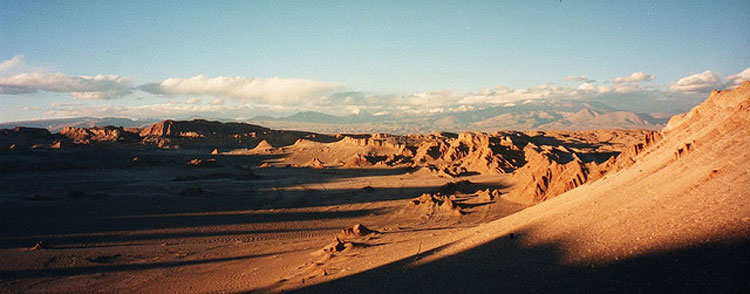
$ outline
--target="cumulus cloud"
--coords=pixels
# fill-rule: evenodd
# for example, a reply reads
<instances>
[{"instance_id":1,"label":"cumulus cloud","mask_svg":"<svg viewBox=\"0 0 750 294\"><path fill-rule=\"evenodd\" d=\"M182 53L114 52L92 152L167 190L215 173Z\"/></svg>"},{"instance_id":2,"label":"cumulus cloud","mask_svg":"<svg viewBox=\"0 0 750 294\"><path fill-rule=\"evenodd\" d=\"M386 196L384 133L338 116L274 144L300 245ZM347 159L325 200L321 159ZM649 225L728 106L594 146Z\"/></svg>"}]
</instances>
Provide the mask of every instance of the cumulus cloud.
<instances>
[{"instance_id":1,"label":"cumulus cloud","mask_svg":"<svg viewBox=\"0 0 750 294\"><path fill-rule=\"evenodd\" d=\"M325 109L331 106L353 105L369 112L400 113L413 113L459 111L464 111L485 105L505 105L511 103L541 99L598 99L607 98L626 99L638 96L648 96L659 90L634 81L643 81L653 79L652 75L636 73L620 80L633 82L606 82L602 84L597 83L592 80L573 87L549 83L523 88L512 88L504 86L498 86L471 93L462 93L451 90L430 91L404 95L376 95L360 92L336 92L322 97L315 105ZM568 80L585 80L587 76L567 77Z\"/></svg>"},{"instance_id":2,"label":"cumulus cloud","mask_svg":"<svg viewBox=\"0 0 750 294\"><path fill-rule=\"evenodd\" d=\"M343 92L335 92L324 96L314 101L314 105L327 106L350 105L366 105L371 106L404 104L409 102L403 97L405 96L390 94L385 94L381 95L355 91L345 91Z\"/></svg>"},{"instance_id":3,"label":"cumulus cloud","mask_svg":"<svg viewBox=\"0 0 750 294\"><path fill-rule=\"evenodd\" d=\"M695 74L682 78L671 85L669 89L674 92L695 93L707 93L716 88L721 88L722 84L720 76L716 73L708 70L704 72Z\"/></svg>"},{"instance_id":4,"label":"cumulus cloud","mask_svg":"<svg viewBox=\"0 0 750 294\"><path fill-rule=\"evenodd\" d=\"M655 85L643 84L642 82L654 80L654 76L643 72L635 72L628 76L615 78L611 81L606 81L599 84L585 75L564 77L565 81L577 81L584 82L575 87L548 83L525 88L512 88L501 86L485 89L476 93L467 94L456 102L461 105L480 105L484 104L507 105L515 105L514 103L522 101L526 102L538 99L604 99L608 100L619 99L626 99L650 96L659 91Z\"/></svg>"},{"instance_id":5,"label":"cumulus cloud","mask_svg":"<svg viewBox=\"0 0 750 294\"><path fill-rule=\"evenodd\" d=\"M589 79L587 75L581 75L579 76L568 76L563 79L566 81L573 81L587 83L592 83L596 81L592 79Z\"/></svg>"},{"instance_id":6,"label":"cumulus cloud","mask_svg":"<svg viewBox=\"0 0 750 294\"><path fill-rule=\"evenodd\" d=\"M24 66L23 56L21 55L16 55L10 59L0 62L0 74L3 74L13 72L22 69Z\"/></svg>"},{"instance_id":7,"label":"cumulus cloud","mask_svg":"<svg viewBox=\"0 0 750 294\"><path fill-rule=\"evenodd\" d=\"M403 101L403 104L425 106L437 106L453 104L462 98L460 94L455 92L452 90L447 89L445 90L441 90L424 92L416 93L399 98L399 100Z\"/></svg>"},{"instance_id":8,"label":"cumulus cloud","mask_svg":"<svg viewBox=\"0 0 750 294\"><path fill-rule=\"evenodd\" d=\"M750 80L750 68L746 68L745 70L734 75L729 76L726 78L728 82L728 85L733 87L738 85L742 83L743 81L747 81Z\"/></svg>"},{"instance_id":9,"label":"cumulus cloud","mask_svg":"<svg viewBox=\"0 0 750 294\"><path fill-rule=\"evenodd\" d=\"M576 88L576 90L584 92L590 92L588 93L597 92L605 92L609 89L605 87L607 86L598 86L592 83L583 83Z\"/></svg>"},{"instance_id":10,"label":"cumulus cloud","mask_svg":"<svg viewBox=\"0 0 750 294\"><path fill-rule=\"evenodd\" d=\"M726 85L735 85L750 78L750 67L723 80L718 74L708 71L683 78L671 85L670 89L659 88L658 84L645 82L654 80L654 76L643 72L637 72L607 81L597 82L585 75L567 77L563 79L579 83L549 83L528 87L516 88L498 86L474 92L459 92L452 90L443 90L406 94L380 94L352 91L336 91L340 86L334 83L300 79L228 77L208 78L200 75L184 79L167 79L157 83L147 84L136 88L156 95L177 96L167 102L134 106L94 105L51 105L47 116L124 116L136 118L184 118L193 116L214 117L251 117L257 115L285 116L301 111L317 111L339 115L346 115L362 111L382 115L403 115L458 112L480 109L493 106L518 105L539 99L548 100L560 100L571 99L600 102L619 109L644 111L652 111L654 101L662 101L663 109L676 109L673 105L680 101L686 105L703 97L703 92ZM131 92L130 79L109 75L71 77L58 73L26 73L0 79L0 94L18 94L42 91L68 93L77 98L92 99L115 98ZM144 101L157 98L147 97Z\"/></svg>"},{"instance_id":11,"label":"cumulus cloud","mask_svg":"<svg viewBox=\"0 0 750 294\"><path fill-rule=\"evenodd\" d=\"M303 104L308 102L304 99L332 91L340 86L334 83L302 79L284 79L276 77L265 79L242 77L222 77L208 78L202 75L184 79L170 78L159 83L143 85L138 89L160 95L198 95L217 96L233 98L246 102L252 102L272 104Z\"/></svg>"},{"instance_id":12,"label":"cumulus cloud","mask_svg":"<svg viewBox=\"0 0 750 294\"><path fill-rule=\"evenodd\" d=\"M64 104L51 105L45 115L49 117L66 117L89 116L103 117L108 116L118 116L142 119L145 118L157 118L161 119L170 118L185 119L192 116L215 117L220 117L243 116L249 113L263 111L263 109L253 105L206 105L192 104L177 102L168 102L166 103L147 104L131 106L105 105L86 105Z\"/></svg>"},{"instance_id":13,"label":"cumulus cloud","mask_svg":"<svg viewBox=\"0 0 750 294\"><path fill-rule=\"evenodd\" d=\"M520 88L514 89L503 86L498 86L493 88L485 89L477 93L467 95L458 101L458 104L504 104L512 102L537 99L554 98L576 98L582 92L575 88L555 85L553 84L544 84L527 88Z\"/></svg>"},{"instance_id":14,"label":"cumulus cloud","mask_svg":"<svg viewBox=\"0 0 750 294\"><path fill-rule=\"evenodd\" d=\"M215 99L210 102L208 102L212 105L221 105L225 103L225 100L221 98L217 98Z\"/></svg>"},{"instance_id":15,"label":"cumulus cloud","mask_svg":"<svg viewBox=\"0 0 750 294\"><path fill-rule=\"evenodd\" d=\"M625 77L617 77L612 80L613 83L632 83L648 81L652 81L654 78L654 76L650 74L647 74L643 72L635 72L630 75Z\"/></svg>"},{"instance_id":16,"label":"cumulus cloud","mask_svg":"<svg viewBox=\"0 0 750 294\"><path fill-rule=\"evenodd\" d=\"M131 93L131 80L128 78L112 75L80 76L67 76L61 73L52 73L30 72L0 78L0 94L7 94L14 95L35 93L39 91L62 93L68 93L74 97L84 99L109 99L118 98Z\"/></svg>"},{"instance_id":17,"label":"cumulus cloud","mask_svg":"<svg viewBox=\"0 0 750 294\"><path fill-rule=\"evenodd\" d=\"M189 82L192 86L200 88L186 90L182 85L171 88L168 83L151 84L151 93L174 95L181 93L212 95L225 94L203 103L199 98L171 101L167 103L122 107L109 106L105 107L98 106L69 108L63 107L52 109L47 115L54 116L65 116L86 115L93 116L168 117L188 117L192 116L217 117L248 117L264 114L276 116L288 115L301 111L316 111L340 115L347 115L364 111L381 115L416 115L470 111L488 106L517 105L540 99L551 100L562 99L571 99L604 101L623 104L644 104L652 98L664 96L664 91L635 82L618 83L608 82L599 83L593 82L583 83L577 86L567 86L550 83L524 88L513 88L502 86L488 88L472 93L464 93L451 90L441 90L399 95L393 94L379 94L351 91L332 92L319 97L306 98L304 103L289 103L290 100L271 100L267 97L259 98L251 98L230 93L232 89L241 87L228 81L219 80L211 86L211 79L200 77L195 83ZM674 97L683 96L683 93L674 93ZM237 98L229 101L224 97ZM643 80L645 77L630 80ZM263 104L258 101L268 102Z\"/></svg>"}]
</instances>

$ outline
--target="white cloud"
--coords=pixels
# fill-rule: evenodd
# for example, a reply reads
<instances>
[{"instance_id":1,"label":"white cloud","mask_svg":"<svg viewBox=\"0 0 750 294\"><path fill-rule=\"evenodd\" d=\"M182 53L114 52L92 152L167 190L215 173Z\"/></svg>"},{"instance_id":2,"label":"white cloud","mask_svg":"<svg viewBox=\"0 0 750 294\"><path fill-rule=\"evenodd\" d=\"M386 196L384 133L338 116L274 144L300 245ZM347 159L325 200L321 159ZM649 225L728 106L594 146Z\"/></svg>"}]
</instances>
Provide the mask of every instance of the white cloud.
<instances>
[{"instance_id":1,"label":"white cloud","mask_svg":"<svg viewBox=\"0 0 750 294\"><path fill-rule=\"evenodd\" d=\"M108 99L117 98L131 93L131 82L129 78L112 75L80 76L75 77L71 76L67 76L61 73L53 73L29 72L8 77L0 78L0 94L27 94L42 91L62 93L68 93L74 97L84 99Z\"/></svg>"},{"instance_id":2,"label":"white cloud","mask_svg":"<svg viewBox=\"0 0 750 294\"><path fill-rule=\"evenodd\" d=\"M51 105L50 110L44 113L48 117L67 117L90 116L100 117L111 116L118 116L142 119L143 118L153 118L164 119L168 118L185 119L192 116L215 117L223 117L244 116L249 113L265 111L263 108L253 105L204 105L190 104L178 102L166 102L168 103L147 104L132 106L100 105L93 106L70 104L61 104Z\"/></svg>"},{"instance_id":3,"label":"white cloud","mask_svg":"<svg viewBox=\"0 0 750 294\"><path fill-rule=\"evenodd\" d=\"M461 98L460 94L456 93L452 90L440 90L436 91L433 91L417 93L405 96L398 99L404 104L426 106L436 106L452 104L457 102Z\"/></svg>"},{"instance_id":4,"label":"white cloud","mask_svg":"<svg viewBox=\"0 0 750 294\"><path fill-rule=\"evenodd\" d=\"M586 83L592 83L596 81L592 79L589 79L587 75L581 75L579 76L568 76L563 79L566 81L574 81Z\"/></svg>"},{"instance_id":5,"label":"white cloud","mask_svg":"<svg viewBox=\"0 0 750 294\"><path fill-rule=\"evenodd\" d=\"M301 111L317 111L331 114L344 115L366 111L370 113L402 115L468 111L489 106L517 105L538 99L553 100L573 99L602 102L614 107L628 110L657 100L686 101L703 97L703 91L721 87L724 80L710 70L678 80L668 89L659 88L658 83L643 83L654 79L653 75L638 72L609 81L595 82L584 75L564 78L570 81L578 81L584 83L548 83L530 87L516 88L498 86L471 93L443 90L406 94L379 94L351 91L332 92L339 86L333 83L297 79L228 77L207 78L200 75L185 79L168 79L158 83L142 85L139 89L158 95L166 95L173 98L166 102L150 95L143 101L161 101L149 104L136 106L92 105L52 105L46 114L51 117L76 116L124 116L136 118L185 118L194 116L213 117L250 117L258 115L286 116ZM130 79L109 75L69 77L59 73L26 73L0 79L0 93L11 94L32 93L37 91L64 92L78 98L99 99L118 97L131 92ZM737 74L726 78L729 84L748 79L750 72L749 68Z\"/></svg>"},{"instance_id":6,"label":"white cloud","mask_svg":"<svg viewBox=\"0 0 750 294\"><path fill-rule=\"evenodd\" d=\"M708 70L704 72L695 74L682 78L670 86L670 90L674 92L706 93L707 93L716 88L721 88L722 85L720 77L717 73Z\"/></svg>"},{"instance_id":7,"label":"white cloud","mask_svg":"<svg viewBox=\"0 0 750 294\"><path fill-rule=\"evenodd\" d=\"M592 83L583 83L577 87L577 90L588 92L598 92L600 91L600 87L595 85Z\"/></svg>"},{"instance_id":8,"label":"white cloud","mask_svg":"<svg viewBox=\"0 0 750 294\"><path fill-rule=\"evenodd\" d=\"M29 106L25 107L20 108L25 111L39 111L43 108L35 106L34 106Z\"/></svg>"},{"instance_id":9,"label":"white cloud","mask_svg":"<svg viewBox=\"0 0 750 294\"><path fill-rule=\"evenodd\" d=\"M560 86L552 84L544 84L533 87L512 89L504 86L499 86L492 88L483 90L478 93L470 94L465 96L456 103L461 104L504 104L512 102L537 99L572 98L578 98L581 94L586 92L586 90L579 90L575 88L564 86ZM590 85L590 83L585 83L582 85Z\"/></svg>"},{"instance_id":10,"label":"white cloud","mask_svg":"<svg viewBox=\"0 0 750 294\"><path fill-rule=\"evenodd\" d=\"M622 98L645 93L656 90L652 87L647 85L645 86L639 82L649 81L653 80L654 76L643 72L637 72L625 77L618 77L609 82L605 82L601 84L596 83L593 79L588 79L587 75L565 77L564 80L569 81L577 81L584 82L576 87L564 86L556 85L552 83L548 83L526 88L511 88L503 86L498 86L482 90L477 93L468 94L459 99L456 103L466 105L495 104L500 104L505 105L511 103L522 101L527 101L537 99L593 99L607 97L617 97Z\"/></svg>"},{"instance_id":11,"label":"white cloud","mask_svg":"<svg viewBox=\"0 0 750 294\"><path fill-rule=\"evenodd\" d=\"M326 93L340 87L337 83L333 83L302 79L284 79L275 77L266 79L239 77L223 77L207 78L202 75L198 75L187 79L179 79L173 78L167 79L157 84L150 84L140 87L142 90L156 94L167 95L202 95L228 97L237 99L241 101L250 102L287 105L290 104L304 104L308 102L307 98Z\"/></svg>"},{"instance_id":12,"label":"white cloud","mask_svg":"<svg viewBox=\"0 0 750 294\"><path fill-rule=\"evenodd\" d=\"M411 103L403 96L389 94L387 95L378 95L369 93L353 91L347 91L345 92L335 92L322 97L313 101L315 105L325 106L326 105L332 106L345 105L368 105L372 106L383 105L390 105Z\"/></svg>"},{"instance_id":13,"label":"white cloud","mask_svg":"<svg viewBox=\"0 0 750 294\"><path fill-rule=\"evenodd\" d=\"M630 75L625 77L617 77L612 80L613 83L634 83L639 82L650 81L654 79L654 76L650 74L646 74L643 72L635 72Z\"/></svg>"},{"instance_id":14,"label":"white cloud","mask_svg":"<svg viewBox=\"0 0 750 294\"><path fill-rule=\"evenodd\" d=\"M70 92L71 96L81 99L95 100L102 99L112 99L121 97L126 95L130 93L129 89L125 89L121 90L115 90L93 91L88 91Z\"/></svg>"},{"instance_id":15,"label":"white cloud","mask_svg":"<svg viewBox=\"0 0 750 294\"><path fill-rule=\"evenodd\" d=\"M21 69L25 67L23 59L23 55L16 55L10 59L0 62L0 74L10 73Z\"/></svg>"},{"instance_id":16,"label":"white cloud","mask_svg":"<svg viewBox=\"0 0 750 294\"><path fill-rule=\"evenodd\" d=\"M744 81L746 81L750 80L750 68L746 68L745 70L734 75L730 76L727 77L728 83L731 86L736 86L740 84Z\"/></svg>"},{"instance_id":17,"label":"white cloud","mask_svg":"<svg viewBox=\"0 0 750 294\"><path fill-rule=\"evenodd\" d=\"M87 105L86 103L68 103L56 102L52 102L54 103L50 103L50 107L53 108L68 108L83 107Z\"/></svg>"}]
</instances>

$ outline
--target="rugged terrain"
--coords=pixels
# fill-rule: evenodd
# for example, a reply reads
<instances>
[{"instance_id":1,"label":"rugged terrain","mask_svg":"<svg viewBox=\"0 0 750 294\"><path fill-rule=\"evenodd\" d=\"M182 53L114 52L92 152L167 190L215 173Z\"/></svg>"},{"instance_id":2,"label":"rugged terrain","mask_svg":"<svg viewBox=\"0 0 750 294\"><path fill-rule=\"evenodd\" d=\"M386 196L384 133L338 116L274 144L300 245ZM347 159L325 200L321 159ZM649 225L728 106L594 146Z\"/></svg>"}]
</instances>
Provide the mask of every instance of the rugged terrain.
<instances>
[{"instance_id":1,"label":"rugged terrain","mask_svg":"<svg viewBox=\"0 0 750 294\"><path fill-rule=\"evenodd\" d=\"M167 120L144 127L67 127L54 134L45 129L15 128L0 131L0 292L108 292L185 293L310 291L315 292L464 292L533 291L578 292L585 291L739 291L749 286L741 272L748 270L750 230L750 139L750 81L732 91L714 91L706 101L686 114L673 117L662 131L638 130L444 132L414 135L364 134L319 134L308 132L276 130L252 124ZM599 113L583 111L567 118L569 122L596 120Z\"/></svg>"}]
</instances>

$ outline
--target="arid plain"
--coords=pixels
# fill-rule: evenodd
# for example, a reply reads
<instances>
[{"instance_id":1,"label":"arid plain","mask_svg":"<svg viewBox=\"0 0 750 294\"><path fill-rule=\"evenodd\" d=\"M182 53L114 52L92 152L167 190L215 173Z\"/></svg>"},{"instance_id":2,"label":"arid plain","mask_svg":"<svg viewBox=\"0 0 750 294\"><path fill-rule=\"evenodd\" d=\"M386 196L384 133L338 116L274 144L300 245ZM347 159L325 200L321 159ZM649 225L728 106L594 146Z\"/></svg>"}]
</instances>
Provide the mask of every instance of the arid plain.
<instances>
[{"instance_id":1,"label":"arid plain","mask_svg":"<svg viewBox=\"0 0 750 294\"><path fill-rule=\"evenodd\" d=\"M54 135L43 129L20 128L0 130L0 292L49 293L113 292L130 293L369 292L583 292L589 290L612 292L741 292L750 285L745 275L750 265L750 81L732 90L714 91L707 100L686 114L673 117L663 130L517 131L442 133L415 135L361 134L327 134L274 130L255 125L204 121L164 121L145 128L102 127L65 129Z\"/></svg>"}]
</instances>

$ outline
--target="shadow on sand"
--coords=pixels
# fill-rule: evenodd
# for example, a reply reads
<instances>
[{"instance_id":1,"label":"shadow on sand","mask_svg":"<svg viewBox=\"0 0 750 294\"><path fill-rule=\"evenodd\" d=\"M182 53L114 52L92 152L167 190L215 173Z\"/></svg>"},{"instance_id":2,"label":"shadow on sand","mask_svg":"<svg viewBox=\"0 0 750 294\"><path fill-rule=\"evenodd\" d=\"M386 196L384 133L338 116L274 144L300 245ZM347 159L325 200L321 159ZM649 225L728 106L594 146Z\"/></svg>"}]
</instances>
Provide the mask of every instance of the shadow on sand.
<instances>
[{"instance_id":1,"label":"shadow on sand","mask_svg":"<svg viewBox=\"0 0 750 294\"><path fill-rule=\"evenodd\" d=\"M14 279L58 277L106 273L115 272L144 270L158 268L169 268L203 264L227 262L275 255L287 252L274 252L276 253L261 254L209 259L188 260L146 263L117 264L100 266L90 266L57 268L37 270L0 271L0 279Z\"/></svg>"},{"instance_id":2,"label":"shadow on sand","mask_svg":"<svg viewBox=\"0 0 750 294\"><path fill-rule=\"evenodd\" d=\"M326 189L322 184L293 184L300 185L305 189L289 191L250 191L233 195L217 193L209 196L188 197L173 195L141 197L104 197L100 199L60 199L49 201L25 201L18 203L5 203L0 205L0 248L28 248L40 241L52 247L64 248L74 244L89 244L151 240L178 238L271 233L281 233L251 230L223 232L150 232L146 230L156 230L239 225L245 224L357 218L387 213L387 208L323 211L277 210L273 208L303 208L327 205L334 206L342 204L363 203L415 198L423 193L434 193L441 190L440 186L389 188ZM346 170L332 170L328 177L348 177L395 172L375 170ZM470 183L463 188L473 191L490 188L498 189L504 186ZM319 169L295 168L297 175L320 173ZM199 186L210 191L212 186L202 181ZM213 185L226 185L222 181Z\"/></svg>"},{"instance_id":3,"label":"shadow on sand","mask_svg":"<svg viewBox=\"0 0 750 294\"><path fill-rule=\"evenodd\" d=\"M421 265L414 265L414 261L435 253L433 250L360 273L292 291L302 293L596 293L600 292L637 293L743 293L750 287L746 274L750 269L750 239L702 244L674 250L647 254L599 265L570 265L562 262L563 244L552 243L529 247L521 244L525 232L517 232L513 237L505 236L474 248ZM256 289L252 291L264 292L272 289Z\"/></svg>"}]
</instances>

